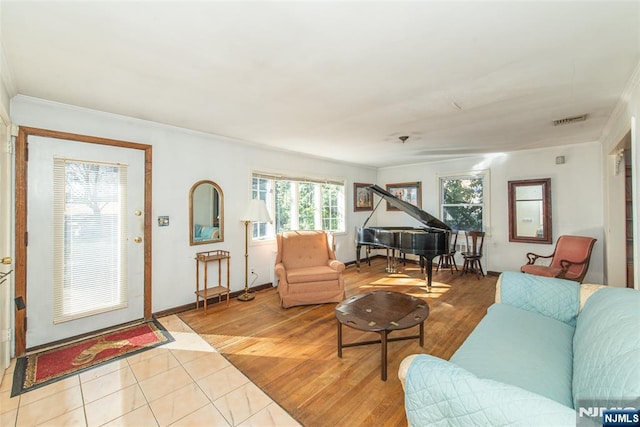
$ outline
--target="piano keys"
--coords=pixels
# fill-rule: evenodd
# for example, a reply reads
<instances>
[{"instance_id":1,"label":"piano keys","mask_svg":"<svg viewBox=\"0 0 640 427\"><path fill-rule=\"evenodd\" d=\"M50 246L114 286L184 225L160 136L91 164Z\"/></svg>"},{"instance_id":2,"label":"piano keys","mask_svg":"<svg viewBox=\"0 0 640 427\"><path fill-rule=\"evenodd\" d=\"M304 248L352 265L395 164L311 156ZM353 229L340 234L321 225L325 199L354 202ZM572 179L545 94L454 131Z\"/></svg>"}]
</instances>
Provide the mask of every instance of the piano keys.
<instances>
[{"instance_id":1,"label":"piano keys","mask_svg":"<svg viewBox=\"0 0 640 427\"><path fill-rule=\"evenodd\" d=\"M429 292L431 287L433 258L449 252L450 232L450 227L426 212L394 196L377 185L368 186L372 191L390 204L421 222L425 227L407 227L403 226L379 227L365 227L372 214L368 217L363 226L356 230L356 264L359 272L362 246L367 246L379 248L385 248L392 251L398 250L402 253L406 253L418 255L426 271L426 287Z\"/></svg>"}]
</instances>

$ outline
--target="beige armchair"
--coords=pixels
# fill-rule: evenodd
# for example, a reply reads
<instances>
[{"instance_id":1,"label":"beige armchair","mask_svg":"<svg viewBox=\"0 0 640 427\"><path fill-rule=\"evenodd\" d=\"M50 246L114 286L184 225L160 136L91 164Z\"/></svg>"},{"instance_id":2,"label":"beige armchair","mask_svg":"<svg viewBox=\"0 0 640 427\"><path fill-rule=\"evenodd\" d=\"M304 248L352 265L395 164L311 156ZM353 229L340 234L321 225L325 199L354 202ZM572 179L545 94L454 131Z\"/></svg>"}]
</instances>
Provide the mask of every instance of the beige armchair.
<instances>
[{"instance_id":1,"label":"beige armchair","mask_svg":"<svg viewBox=\"0 0 640 427\"><path fill-rule=\"evenodd\" d=\"M340 302L345 299L343 273L345 265L336 259L333 249L333 236L329 235L323 231L290 231L281 233L276 236L278 250L275 263L275 274L279 277L278 289L282 307L287 308L291 306L333 302Z\"/></svg>"}]
</instances>

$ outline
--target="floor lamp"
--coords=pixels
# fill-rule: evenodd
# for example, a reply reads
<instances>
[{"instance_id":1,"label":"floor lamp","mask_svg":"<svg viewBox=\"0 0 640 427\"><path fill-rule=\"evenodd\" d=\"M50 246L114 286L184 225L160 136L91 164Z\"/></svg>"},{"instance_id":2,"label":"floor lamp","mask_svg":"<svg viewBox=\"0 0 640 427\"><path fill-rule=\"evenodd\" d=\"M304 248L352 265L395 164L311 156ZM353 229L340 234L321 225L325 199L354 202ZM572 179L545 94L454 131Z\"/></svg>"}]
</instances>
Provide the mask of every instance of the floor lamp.
<instances>
[{"instance_id":1,"label":"floor lamp","mask_svg":"<svg viewBox=\"0 0 640 427\"><path fill-rule=\"evenodd\" d=\"M255 299L255 294L248 291L248 269L249 271L248 256L249 226L254 222L272 222L272 221L264 201L259 199L252 199L244 215L241 219L245 226L245 287L244 294L241 294L237 299L241 301L249 301Z\"/></svg>"}]
</instances>

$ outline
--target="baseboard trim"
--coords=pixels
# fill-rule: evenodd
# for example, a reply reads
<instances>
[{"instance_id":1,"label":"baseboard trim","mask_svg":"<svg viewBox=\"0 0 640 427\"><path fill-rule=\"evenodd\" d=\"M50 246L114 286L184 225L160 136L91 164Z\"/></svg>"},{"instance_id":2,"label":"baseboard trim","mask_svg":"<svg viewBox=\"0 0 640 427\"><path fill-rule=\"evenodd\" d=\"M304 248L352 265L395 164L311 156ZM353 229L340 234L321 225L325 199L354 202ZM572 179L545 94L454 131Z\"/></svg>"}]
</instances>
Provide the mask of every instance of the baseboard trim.
<instances>
[{"instance_id":1,"label":"baseboard trim","mask_svg":"<svg viewBox=\"0 0 640 427\"><path fill-rule=\"evenodd\" d=\"M195 302L159 311L152 314L153 318L157 318L189 311L195 308ZM207 299L207 306L214 305L220 303L226 303L226 295L221 295L219 302L218 300L218 296ZM260 285L249 288L249 292L255 292L266 289L272 287L272 283L268 283ZM236 298L238 296L244 293L244 288L243 290L231 292L230 295L230 299Z\"/></svg>"},{"instance_id":2,"label":"baseboard trim","mask_svg":"<svg viewBox=\"0 0 640 427\"><path fill-rule=\"evenodd\" d=\"M194 303L191 303L152 313L153 318L163 317L188 311L194 309ZM255 292L273 287L272 282L248 288L250 292ZM207 300L207 305L212 305L226 302L226 295L222 295L219 302L217 297L212 297ZM235 298L240 295L244 294L244 290L230 292L230 299ZM503 272L495 271L486 271L488 276L498 276ZM356 261L355 261L345 262L346 267L356 266ZM382 255L374 255L369 258L371 259L380 258L386 258ZM406 261L418 264L418 262L410 259ZM362 262L366 262L366 258L360 261Z\"/></svg>"}]
</instances>

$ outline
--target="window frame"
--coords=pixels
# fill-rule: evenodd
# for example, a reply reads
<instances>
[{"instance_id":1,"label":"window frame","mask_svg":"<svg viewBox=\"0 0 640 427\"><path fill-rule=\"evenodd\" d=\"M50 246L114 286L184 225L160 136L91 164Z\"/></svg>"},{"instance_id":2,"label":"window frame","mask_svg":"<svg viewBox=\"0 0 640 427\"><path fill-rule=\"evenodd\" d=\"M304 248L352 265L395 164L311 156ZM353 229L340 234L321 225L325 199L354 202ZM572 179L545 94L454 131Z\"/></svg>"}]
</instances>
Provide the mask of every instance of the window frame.
<instances>
[{"instance_id":1,"label":"window frame","mask_svg":"<svg viewBox=\"0 0 640 427\"><path fill-rule=\"evenodd\" d=\"M336 230L324 230L334 234L346 234L347 215L346 208L346 180L340 178L318 177L301 176L293 173L277 173L254 170L250 175L250 192L251 198L260 198L264 200L273 222L271 224L254 222L252 226L251 241L256 242L275 240L277 215L276 208L276 181L288 181L296 184L291 193L298 203L292 201L292 205L299 206L299 184L316 184L315 193L320 195L320 205L314 208L314 224L322 229L324 223L331 218L322 218L324 208L338 208L337 220L342 229ZM341 186L342 190L335 200L335 207L331 202L327 205L322 203L322 184L331 184ZM257 189L254 188L254 179L264 180L268 183L265 190L261 190L259 184ZM298 218L298 212L294 212L292 217ZM260 233L260 227L264 227L266 232Z\"/></svg>"},{"instance_id":2,"label":"window frame","mask_svg":"<svg viewBox=\"0 0 640 427\"><path fill-rule=\"evenodd\" d=\"M437 174L438 202L438 207L441 220L446 223L445 221L443 197L444 197L443 184L443 180L462 179L482 179L483 184L482 211L482 231L484 231L486 236L490 236L490 220L491 216L490 203L490 190L491 186L490 181L490 169L484 169L482 170L475 170L453 173L447 173ZM462 234L469 230L459 230ZM470 206L478 206L475 204L466 204Z\"/></svg>"}]
</instances>

